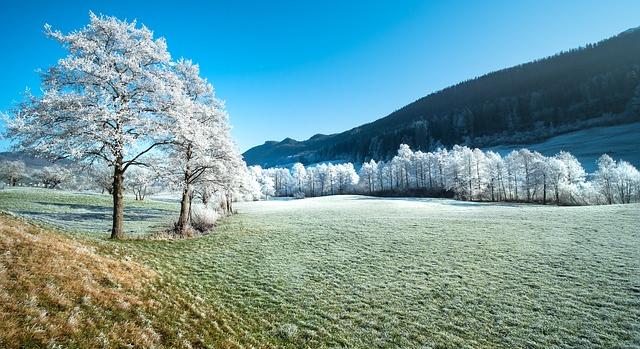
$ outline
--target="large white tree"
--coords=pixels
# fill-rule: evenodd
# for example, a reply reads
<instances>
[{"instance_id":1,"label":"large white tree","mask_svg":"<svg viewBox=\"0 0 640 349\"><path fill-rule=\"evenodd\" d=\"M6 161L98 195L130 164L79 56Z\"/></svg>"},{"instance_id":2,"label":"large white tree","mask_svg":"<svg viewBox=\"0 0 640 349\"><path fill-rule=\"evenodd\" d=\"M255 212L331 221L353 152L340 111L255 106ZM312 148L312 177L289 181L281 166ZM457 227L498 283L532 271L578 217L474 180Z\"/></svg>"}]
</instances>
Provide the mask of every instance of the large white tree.
<instances>
[{"instance_id":1,"label":"large white tree","mask_svg":"<svg viewBox=\"0 0 640 349\"><path fill-rule=\"evenodd\" d=\"M169 170L182 191L180 212L175 231L180 235L184 235L190 224L190 213L193 184L200 180L211 178L210 172L220 167L219 162L227 162L227 168L231 164L240 164L236 161L238 156L234 150L234 146L229 134L228 118L223 103L216 98L212 85L199 75L199 67L190 61L181 59L172 67L178 79L181 93L175 96L175 105L180 106L171 112L173 138L169 147Z\"/></svg>"},{"instance_id":2,"label":"large white tree","mask_svg":"<svg viewBox=\"0 0 640 349\"><path fill-rule=\"evenodd\" d=\"M8 121L8 135L17 139L19 148L35 151L55 159L69 158L89 162L101 161L113 170L113 220L111 238L120 238L124 236L124 198L123 194L125 173L132 165L144 165L144 156L169 140L169 113L175 106L173 96L177 91L174 75L169 67L170 57L164 38L154 39L152 31L134 22L122 21L112 17L98 16L91 13L89 24L82 29L65 34L45 25L46 35L58 42L69 52L58 63L42 73L43 87L43 96L29 96Z\"/></svg>"}]
</instances>

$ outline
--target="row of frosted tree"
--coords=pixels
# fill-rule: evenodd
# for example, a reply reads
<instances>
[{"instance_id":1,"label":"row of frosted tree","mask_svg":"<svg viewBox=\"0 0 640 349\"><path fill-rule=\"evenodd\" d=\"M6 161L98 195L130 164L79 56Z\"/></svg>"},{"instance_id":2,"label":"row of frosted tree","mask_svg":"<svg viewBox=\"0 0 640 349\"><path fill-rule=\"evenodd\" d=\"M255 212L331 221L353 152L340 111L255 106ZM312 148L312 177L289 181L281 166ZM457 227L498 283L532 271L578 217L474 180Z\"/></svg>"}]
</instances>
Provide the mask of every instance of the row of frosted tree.
<instances>
[{"instance_id":1,"label":"row of frosted tree","mask_svg":"<svg viewBox=\"0 0 640 349\"><path fill-rule=\"evenodd\" d=\"M256 166L250 168L250 172L261 187L263 195L304 197L354 193L388 196L404 195L411 196L451 197L461 200L474 201L501 201L567 205L582 205L640 202L640 172L627 161L615 161L608 155L602 155L597 162L598 168L595 173L587 174L578 160L568 152L561 152L553 156L545 156L537 152L524 149L514 151L503 157L499 153L455 145L452 149L439 149L434 152L413 151L403 143L399 148L397 155L387 162L371 160L362 164L357 172L353 164L322 164L310 167L297 163L291 168L276 168L262 169Z\"/></svg>"},{"instance_id":2,"label":"row of frosted tree","mask_svg":"<svg viewBox=\"0 0 640 349\"><path fill-rule=\"evenodd\" d=\"M191 232L191 201L198 194L204 201L215 194L224 198L224 209L231 211L231 195L246 185L247 169L229 134L228 116L223 103L217 97L211 84L200 76L199 66L186 59L172 60L164 38L154 38L151 30L137 24L91 13L89 25L66 34L45 25L46 35L56 41L67 51L67 55L42 73L42 93L38 95L27 93L25 100L6 116L7 136L15 141L17 150L29 152L54 161L63 159L88 169L97 169L105 183L103 187L113 196L113 221L111 238L124 237L124 194L127 183L132 183L137 198L144 197L146 185L159 178L181 193L181 210L174 230L179 236Z\"/></svg>"}]
</instances>

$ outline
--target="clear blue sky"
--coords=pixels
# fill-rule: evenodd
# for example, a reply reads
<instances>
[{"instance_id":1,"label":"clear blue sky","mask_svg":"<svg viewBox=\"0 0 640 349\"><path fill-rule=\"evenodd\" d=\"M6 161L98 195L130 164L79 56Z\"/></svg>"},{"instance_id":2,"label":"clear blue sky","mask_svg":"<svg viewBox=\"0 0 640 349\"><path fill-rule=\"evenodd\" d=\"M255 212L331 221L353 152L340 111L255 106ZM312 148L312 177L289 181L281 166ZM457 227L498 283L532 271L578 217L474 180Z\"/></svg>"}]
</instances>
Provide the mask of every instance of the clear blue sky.
<instances>
[{"instance_id":1,"label":"clear blue sky","mask_svg":"<svg viewBox=\"0 0 640 349\"><path fill-rule=\"evenodd\" d=\"M3 69L0 85L0 110L7 110L19 100L26 86L38 92L39 78L35 70L53 65L65 52L44 36L42 27L45 22L64 32L79 28L88 23L88 11L137 20L166 38L172 56L190 58L199 63L203 74L214 84L220 97L226 100L233 127L233 135L242 151L268 140L280 140L286 137L305 139L317 133L334 133L377 119L429 93L469 78L599 40L640 25L640 0L569 1L395 1L179 1L149 3L130 1L4 1L0 6L0 65Z\"/></svg>"}]
</instances>

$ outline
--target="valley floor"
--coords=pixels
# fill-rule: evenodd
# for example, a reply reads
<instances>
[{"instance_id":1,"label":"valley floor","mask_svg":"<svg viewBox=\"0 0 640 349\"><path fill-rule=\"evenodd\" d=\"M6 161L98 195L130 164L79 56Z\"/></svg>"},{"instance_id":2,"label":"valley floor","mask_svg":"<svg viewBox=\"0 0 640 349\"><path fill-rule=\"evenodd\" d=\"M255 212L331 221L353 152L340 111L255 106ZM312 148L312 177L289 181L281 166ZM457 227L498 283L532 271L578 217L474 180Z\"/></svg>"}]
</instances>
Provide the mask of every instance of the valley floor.
<instances>
[{"instance_id":1,"label":"valley floor","mask_svg":"<svg viewBox=\"0 0 640 349\"><path fill-rule=\"evenodd\" d=\"M94 247L114 260L132 260L163 281L154 289L161 295L176 289L183 299L194 299L193 311L179 316L191 325L185 330L207 329L209 336L184 335L184 346L265 347L488 347L640 347L640 204L607 206L567 207L478 203L436 199L385 199L356 196L338 196L299 200L278 200L237 204L238 214L222 221L212 234L196 239L170 242L142 240L108 241L102 228L92 232L74 220L68 220L76 227L64 237ZM0 192L0 210L16 212L38 220L37 207L53 200L46 191L23 191L18 207L10 190ZM144 215L145 209L175 211L175 205L150 201L131 205L133 217ZM52 206L55 213L46 223L63 226L65 213L74 215L87 207ZM104 206L99 198L89 203L81 195L60 193L65 204ZM149 228L163 220L151 214ZM176 345L164 343L160 335L157 345ZM145 224L134 222L141 230ZM149 327L156 326L152 317Z\"/></svg>"}]
</instances>

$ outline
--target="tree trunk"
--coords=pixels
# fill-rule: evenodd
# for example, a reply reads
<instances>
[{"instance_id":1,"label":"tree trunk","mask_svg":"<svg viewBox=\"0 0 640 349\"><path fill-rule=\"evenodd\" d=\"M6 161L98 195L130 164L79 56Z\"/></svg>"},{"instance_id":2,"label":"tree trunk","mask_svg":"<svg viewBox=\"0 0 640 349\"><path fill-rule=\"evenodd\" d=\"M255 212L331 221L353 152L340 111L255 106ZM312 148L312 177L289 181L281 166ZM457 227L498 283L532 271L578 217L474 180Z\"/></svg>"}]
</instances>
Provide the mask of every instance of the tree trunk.
<instances>
[{"instance_id":1,"label":"tree trunk","mask_svg":"<svg viewBox=\"0 0 640 349\"><path fill-rule=\"evenodd\" d=\"M189 184L185 184L185 186L183 190L182 197L180 205L180 213L177 224L177 233L181 235L185 234L186 230L190 223L190 201L191 197L190 192L191 189Z\"/></svg>"},{"instance_id":2,"label":"tree trunk","mask_svg":"<svg viewBox=\"0 0 640 349\"><path fill-rule=\"evenodd\" d=\"M114 167L113 188L112 192L113 198L113 220L111 236L112 239L120 239L124 238L124 231L123 227L124 221L124 197L123 193L124 189L124 170L120 161Z\"/></svg>"},{"instance_id":3,"label":"tree trunk","mask_svg":"<svg viewBox=\"0 0 640 349\"><path fill-rule=\"evenodd\" d=\"M180 205L180 213L176 227L178 235L185 236L186 230L190 224L191 199L192 195L191 190L191 182L192 170L190 165L190 160L192 156L192 152L191 147L187 147L185 154L185 162L183 187L183 191L181 200Z\"/></svg>"},{"instance_id":4,"label":"tree trunk","mask_svg":"<svg viewBox=\"0 0 640 349\"><path fill-rule=\"evenodd\" d=\"M211 196L211 194L205 189L202 194L202 202L204 206L208 206Z\"/></svg>"}]
</instances>

